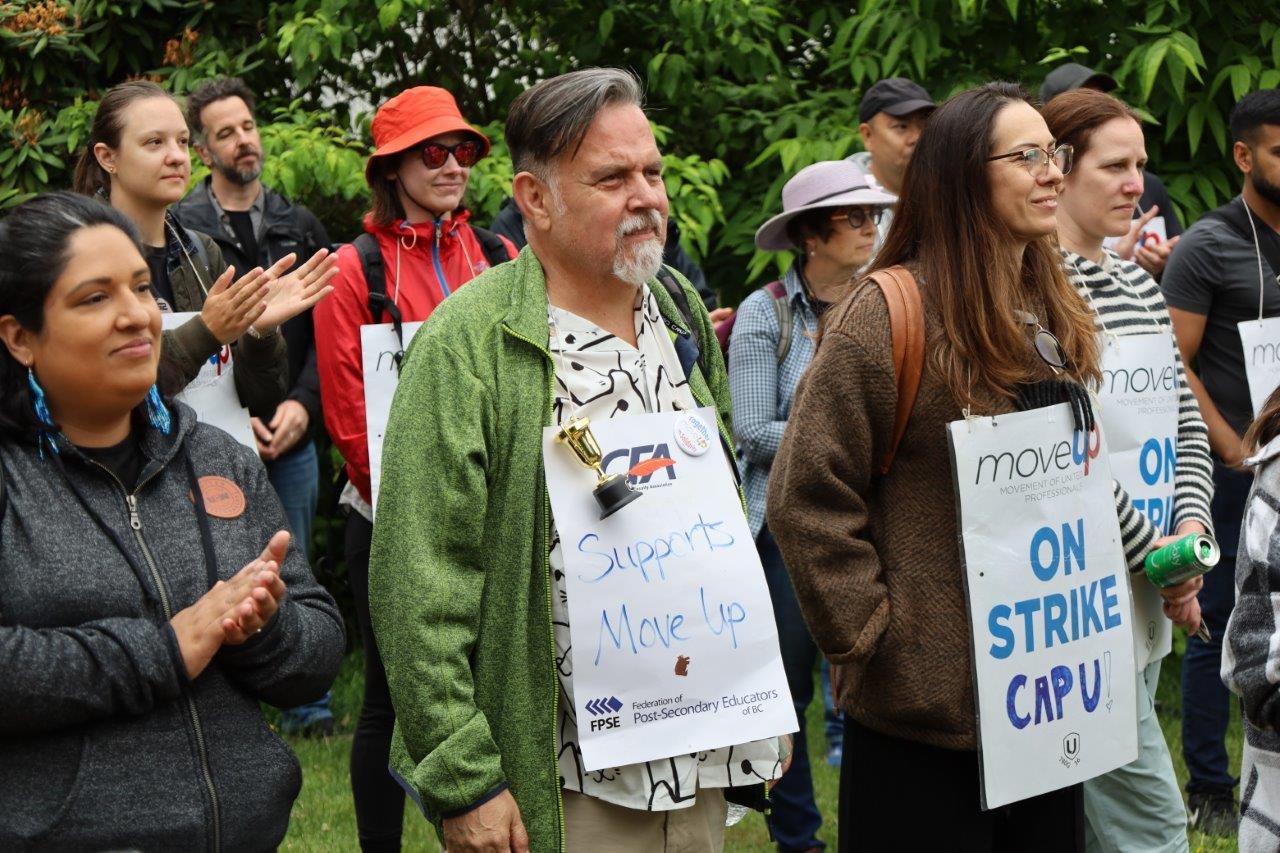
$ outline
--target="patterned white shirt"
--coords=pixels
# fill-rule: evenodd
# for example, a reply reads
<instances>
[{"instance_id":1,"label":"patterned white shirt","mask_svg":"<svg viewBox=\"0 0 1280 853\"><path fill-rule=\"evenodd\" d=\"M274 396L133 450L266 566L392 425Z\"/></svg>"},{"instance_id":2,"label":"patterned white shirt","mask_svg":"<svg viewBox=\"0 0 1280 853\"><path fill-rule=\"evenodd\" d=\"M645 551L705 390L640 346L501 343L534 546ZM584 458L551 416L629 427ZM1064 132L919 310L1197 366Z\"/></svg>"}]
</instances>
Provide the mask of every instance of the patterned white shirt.
<instances>
[{"instance_id":1,"label":"patterned white shirt","mask_svg":"<svg viewBox=\"0 0 1280 853\"><path fill-rule=\"evenodd\" d=\"M697 407L657 304L647 286L642 289L635 313L636 348L585 319L554 306L549 306L550 342L556 374L553 416L557 424L577 414L596 421L632 413L690 410ZM691 807L698 788L723 787L757 783L779 776L780 763L775 739L590 772L583 770L573 698L572 654L564 566L559 534L552 519L549 560L554 582L552 610L560 691L557 736L562 788L578 792L621 806L640 810L661 811Z\"/></svg>"}]
</instances>

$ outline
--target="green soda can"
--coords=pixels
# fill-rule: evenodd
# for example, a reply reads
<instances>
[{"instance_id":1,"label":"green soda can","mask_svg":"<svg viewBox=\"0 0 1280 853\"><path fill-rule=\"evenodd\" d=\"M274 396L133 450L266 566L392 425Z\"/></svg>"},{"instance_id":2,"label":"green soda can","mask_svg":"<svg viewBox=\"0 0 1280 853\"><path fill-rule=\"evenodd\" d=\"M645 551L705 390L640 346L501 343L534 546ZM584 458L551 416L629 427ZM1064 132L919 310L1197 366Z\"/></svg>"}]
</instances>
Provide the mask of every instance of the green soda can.
<instances>
[{"instance_id":1,"label":"green soda can","mask_svg":"<svg viewBox=\"0 0 1280 853\"><path fill-rule=\"evenodd\" d=\"M1145 558L1145 574L1156 587L1165 588L1174 586L1206 573L1219 562L1221 555L1220 548L1213 538L1205 534L1192 533L1152 552Z\"/></svg>"}]
</instances>

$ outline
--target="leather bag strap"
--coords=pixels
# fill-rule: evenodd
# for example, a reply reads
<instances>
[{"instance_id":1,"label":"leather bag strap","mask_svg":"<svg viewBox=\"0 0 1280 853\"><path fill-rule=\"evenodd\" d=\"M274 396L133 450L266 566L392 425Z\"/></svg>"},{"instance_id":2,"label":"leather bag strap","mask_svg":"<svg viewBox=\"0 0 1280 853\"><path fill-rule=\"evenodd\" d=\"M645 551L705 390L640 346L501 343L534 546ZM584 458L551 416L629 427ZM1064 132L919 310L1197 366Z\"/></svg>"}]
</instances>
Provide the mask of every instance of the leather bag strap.
<instances>
[{"instance_id":1,"label":"leather bag strap","mask_svg":"<svg viewBox=\"0 0 1280 853\"><path fill-rule=\"evenodd\" d=\"M879 473L882 477L890 471L915 403L923 370L925 334L922 299L915 279L905 267L897 266L873 272L869 277L880 287L888 307L890 317L895 375L898 393L892 441L882 461Z\"/></svg>"}]
</instances>

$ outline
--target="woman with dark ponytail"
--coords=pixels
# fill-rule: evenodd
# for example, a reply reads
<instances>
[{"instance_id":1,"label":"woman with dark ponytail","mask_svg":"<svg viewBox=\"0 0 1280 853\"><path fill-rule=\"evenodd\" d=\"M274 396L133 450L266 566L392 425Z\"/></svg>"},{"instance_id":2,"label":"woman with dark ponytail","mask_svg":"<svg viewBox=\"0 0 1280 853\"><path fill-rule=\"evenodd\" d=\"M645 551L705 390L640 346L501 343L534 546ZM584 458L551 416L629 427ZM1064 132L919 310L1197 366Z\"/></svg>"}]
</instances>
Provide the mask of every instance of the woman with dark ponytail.
<instances>
[{"instance_id":1,"label":"woman with dark ponytail","mask_svg":"<svg viewBox=\"0 0 1280 853\"><path fill-rule=\"evenodd\" d=\"M16 208L0 223L0 679L0 850L273 850L282 842L302 779L297 761L262 719L261 701L288 708L321 696L337 674L344 646L341 616L285 530L285 517L258 456L157 388L161 318L134 226L123 214L92 199L66 192L39 197Z\"/></svg>"},{"instance_id":2,"label":"woman with dark ponytail","mask_svg":"<svg viewBox=\"0 0 1280 853\"><path fill-rule=\"evenodd\" d=\"M171 95L149 81L130 81L111 88L100 102L90 135L75 172L74 189L111 205L132 220L140 233L156 299L163 311L200 312L200 316L164 335L165 354L189 383L207 360L229 344L235 365L234 378L240 400L254 415L270 417L287 391L287 360L285 342L277 330L282 322L311 307L330 292L327 282L336 272L324 249L292 273L284 275L297 258L291 253L267 270L255 269L233 281L237 271L227 266L216 243L211 238L181 226L167 210L184 196L190 176L189 134L182 111Z\"/></svg>"}]
</instances>

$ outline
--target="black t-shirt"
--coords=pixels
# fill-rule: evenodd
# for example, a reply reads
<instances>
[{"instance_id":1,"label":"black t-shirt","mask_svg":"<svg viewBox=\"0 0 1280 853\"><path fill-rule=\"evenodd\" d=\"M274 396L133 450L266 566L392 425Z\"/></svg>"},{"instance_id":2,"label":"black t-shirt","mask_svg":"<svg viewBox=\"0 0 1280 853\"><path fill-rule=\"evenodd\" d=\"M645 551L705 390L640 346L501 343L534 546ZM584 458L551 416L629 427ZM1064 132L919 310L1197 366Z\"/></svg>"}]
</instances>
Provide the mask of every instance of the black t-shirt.
<instances>
[{"instance_id":1,"label":"black t-shirt","mask_svg":"<svg viewBox=\"0 0 1280 853\"><path fill-rule=\"evenodd\" d=\"M244 256L248 258L259 258L259 249L253 226L251 211L226 211L231 226Z\"/></svg>"},{"instance_id":2,"label":"black t-shirt","mask_svg":"<svg viewBox=\"0 0 1280 853\"><path fill-rule=\"evenodd\" d=\"M1259 258L1253 242L1219 219L1205 216L1187 229L1171 256L1160 282L1168 306L1207 317L1205 329L1194 365L1211 399L1230 425L1242 435L1253 418L1238 322L1259 319ZM1280 316L1280 281L1263 256L1262 315L1268 317ZM1261 219L1254 218L1259 229L1267 227ZM1241 205L1239 197L1228 204Z\"/></svg>"},{"instance_id":3,"label":"black t-shirt","mask_svg":"<svg viewBox=\"0 0 1280 853\"><path fill-rule=\"evenodd\" d=\"M167 248L163 246L159 247L145 246L147 264L150 270L152 291L163 312L172 311L174 304L173 294L167 270Z\"/></svg>"},{"instance_id":4,"label":"black t-shirt","mask_svg":"<svg viewBox=\"0 0 1280 853\"><path fill-rule=\"evenodd\" d=\"M117 445L99 448L77 447L85 456L110 470L120 481L127 491L133 492L146 461L137 435L131 431L130 436Z\"/></svg>"}]
</instances>

